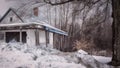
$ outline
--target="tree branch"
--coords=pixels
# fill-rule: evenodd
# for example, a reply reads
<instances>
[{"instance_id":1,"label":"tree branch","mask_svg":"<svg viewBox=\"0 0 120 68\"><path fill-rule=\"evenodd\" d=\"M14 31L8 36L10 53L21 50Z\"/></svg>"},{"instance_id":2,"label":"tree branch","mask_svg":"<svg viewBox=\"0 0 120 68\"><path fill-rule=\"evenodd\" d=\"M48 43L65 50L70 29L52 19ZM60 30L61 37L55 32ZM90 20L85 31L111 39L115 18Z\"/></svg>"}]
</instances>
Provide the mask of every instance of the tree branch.
<instances>
[{"instance_id":1,"label":"tree branch","mask_svg":"<svg viewBox=\"0 0 120 68\"><path fill-rule=\"evenodd\" d=\"M70 0L59 2L53 3L49 0L44 0L44 2L54 6L55 5L59 5L67 3L74 1L76 0Z\"/></svg>"}]
</instances>

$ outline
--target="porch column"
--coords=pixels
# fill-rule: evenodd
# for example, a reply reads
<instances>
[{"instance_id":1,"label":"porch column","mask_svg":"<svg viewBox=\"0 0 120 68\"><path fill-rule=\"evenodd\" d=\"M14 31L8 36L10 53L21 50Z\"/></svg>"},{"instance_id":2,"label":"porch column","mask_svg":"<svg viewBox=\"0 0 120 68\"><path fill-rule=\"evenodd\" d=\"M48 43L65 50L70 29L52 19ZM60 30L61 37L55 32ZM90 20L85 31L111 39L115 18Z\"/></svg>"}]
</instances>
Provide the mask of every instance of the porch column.
<instances>
[{"instance_id":1,"label":"porch column","mask_svg":"<svg viewBox=\"0 0 120 68\"><path fill-rule=\"evenodd\" d=\"M46 43L46 47L48 47L49 40L48 31L45 31Z\"/></svg>"},{"instance_id":2,"label":"porch column","mask_svg":"<svg viewBox=\"0 0 120 68\"><path fill-rule=\"evenodd\" d=\"M53 48L57 48L55 46L55 41L56 43L55 38L55 33L53 33Z\"/></svg>"},{"instance_id":3,"label":"porch column","mask_svg":"<svg viewBox=\"0 0 120 68\"><path fill-rule=\"evenodd\" d=\"M20 43L22 43L22 30L20 26Z\"/></svg>"},{"instance_id":4,"label":"porch column","mask_svg":"<svg viewBox=\"0 0 120 68\"><path fill-rule=\"evenodd\" d=\"M4 32L4 42L6 42L6 32Z\"/></svg>"},{"instance_id":5,"label":"porch column","mask_svg":"<svg viewBox=\"0 0 120 68\"><path fill-rule=\"evenodd\" d=\"M36 45L37 45L41 44L39 42L39 29L36 29L35 31L35 35Z\"/></svg>"}]
</instances>

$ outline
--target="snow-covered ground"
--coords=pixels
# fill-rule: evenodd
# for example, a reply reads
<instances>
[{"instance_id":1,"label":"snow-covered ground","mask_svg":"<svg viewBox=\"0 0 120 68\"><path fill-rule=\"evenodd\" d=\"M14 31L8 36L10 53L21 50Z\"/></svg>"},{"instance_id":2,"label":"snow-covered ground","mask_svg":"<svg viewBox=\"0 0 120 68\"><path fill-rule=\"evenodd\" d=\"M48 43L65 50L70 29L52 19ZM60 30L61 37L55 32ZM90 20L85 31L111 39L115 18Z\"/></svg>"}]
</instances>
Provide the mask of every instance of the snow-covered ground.
<instances>
[{"instance_id":1,"label":"snow-covered ground","mask_svg":"<svg viewBox=\"0 0 120 68\"><path fill-rule=\"evenodd\" d=\"M111 66L106 65L108 64L103 64L110 61L112 59L108 57L96 56L94 56L88 55L88 53L82 50L80 50L77 52L71 52L73 53L65 52L67 53L61 52L59 51L54 49L42 47L41 46L35 47L30 47L26 44L22 45L24 44L14 43L8 43L10 44L3 43L5 44L0 44L0 68L115 68ZM96 58L97 60L97 61L95 60ZM98 62L99 61L101 62Z\"/></svg>"},{"instance_id":2,"label":"snow-covered ground","mask_svg":"<svg viewBox=\"0 0 120 68\"><path fill-rule=\"evenodd\" d=\"M98 62L103 63L109 63L110 62L112 58L110 57L98 56L93 56Z\"/></svg>"}]
</instances>

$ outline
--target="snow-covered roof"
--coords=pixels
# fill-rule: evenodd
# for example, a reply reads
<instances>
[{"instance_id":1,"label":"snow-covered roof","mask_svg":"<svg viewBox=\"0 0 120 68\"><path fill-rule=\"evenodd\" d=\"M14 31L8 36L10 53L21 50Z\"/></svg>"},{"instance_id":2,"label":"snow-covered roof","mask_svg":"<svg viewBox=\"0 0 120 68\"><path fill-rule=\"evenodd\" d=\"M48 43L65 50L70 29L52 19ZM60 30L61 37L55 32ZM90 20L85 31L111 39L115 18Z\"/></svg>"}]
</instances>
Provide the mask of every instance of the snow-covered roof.
<instances>
[{"instance_id":1,"label":"snow-covered roof","mask_svg":"<svg viewBox=\"0 0 120 68\"><path fill-rule=\"evenodd\" d=\"M32 25L34 23L10 23L8 24L0 24L0 27L10 27L23 26Z\"/></svg>"},{"instance_id":2,"label":"snow-covered roof","mask_svg":"<svg viewBox=\"0 0 120 68\"><path fill-rule=\"evenodd\" d=\"M67 36L68 35L67 32L64 31L54 27L48 24L44 23L31 22L29 23L16 23L4 24L0 24L0 27L12 27L21 26L25 26L36 25L37 27L35 28L40 28L44 27L45 29L46 30L50 32L56 33L59 34L66 35Z\"/></svg>"}]
</instances>

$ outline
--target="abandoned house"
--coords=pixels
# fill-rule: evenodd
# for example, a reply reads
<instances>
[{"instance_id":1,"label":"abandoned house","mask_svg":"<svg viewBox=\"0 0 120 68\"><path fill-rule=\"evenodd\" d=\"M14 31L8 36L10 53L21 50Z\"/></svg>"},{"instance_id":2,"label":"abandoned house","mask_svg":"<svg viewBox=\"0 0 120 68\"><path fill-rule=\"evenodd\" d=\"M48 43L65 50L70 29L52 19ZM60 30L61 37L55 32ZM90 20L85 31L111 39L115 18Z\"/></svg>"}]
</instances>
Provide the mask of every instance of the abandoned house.
<instances>
[{"instance_id":1,"label":"abandoned house","mask_svg":"<svg viewBox=\"0 0 120 68\"><path fill-rule=\"evenodd\" d=\"M53 38L54 34L64 35L62 36L67 36L67 33L66 32L52 26L48 24L41 21L37 22L39 21L33 21L35 22L31 21L27 22L22 19L17 13L16 11L11 8L9 9L8 10L0 20L0 41L7 43L12 42L16 42L25 43L29 45L42 45L40 44L44 45L43 44L47 46L49 45L50 47L54 47L51 45L54 45L54 40L53 42L54 36ZM37 8L35 8L33 9L34 13L33 11L34 16L38 17L36 16L38 16L38 12L39 12Z\"/></svg>"}]
</instances>

